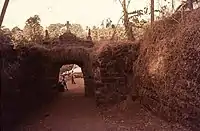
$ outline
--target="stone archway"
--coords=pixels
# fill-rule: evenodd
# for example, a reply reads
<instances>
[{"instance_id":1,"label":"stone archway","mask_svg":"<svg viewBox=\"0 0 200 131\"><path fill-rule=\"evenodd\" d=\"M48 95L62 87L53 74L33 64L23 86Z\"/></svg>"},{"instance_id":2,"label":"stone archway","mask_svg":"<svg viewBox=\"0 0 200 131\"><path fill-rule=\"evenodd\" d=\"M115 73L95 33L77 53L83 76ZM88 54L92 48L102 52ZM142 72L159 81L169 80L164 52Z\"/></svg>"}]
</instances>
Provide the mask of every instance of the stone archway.
<instances>
[{"instance_id":1,"label":"stone archway","mask_svg":"<svg viewBox=\"0 0 200 131\"><path fill-rule=\"evenodd\" d=\"M46 51L47 55L49 58L52 65L54 69L52 70L55 70L53 75L55 75L55 72L57 72L56 76L58 79L59 70L63 65L70 64L75 64L81 67L83 74L84 78L85 90L85 96L94 96L94 88L93 83L94 85L94 80L93 75L92 68L91 51L94 44L91 40L85 40L77 37L73 34L69 32L66 32L57 39L53 40L52 47L50 43L50 48L45 48L47 49ZM48 47L48 45L44 46L47 47Z\"/></svg>"},{"instance_id":2,"label":"stone archway","mask_svg":"<svg viewBox=\"0 0 200 131\"><path fill-rule=\"evenodd\" d=\"M85 86L85 96L91 97L89 96L94 96L94 85L93 87L94 82L92 68L92 62L90 52L91 52L90 49L83 47L69 47L67 48L56 48L55 50L51 50L48 54L49 54L50 61L52 62L52 65L56 64L55 68L60 68L56 70L59 71L59 70L63 65L68 64L75 64L81 67L83 73ZM59 73L58 71L57 75Z\"/></svg>"}]
</instances>

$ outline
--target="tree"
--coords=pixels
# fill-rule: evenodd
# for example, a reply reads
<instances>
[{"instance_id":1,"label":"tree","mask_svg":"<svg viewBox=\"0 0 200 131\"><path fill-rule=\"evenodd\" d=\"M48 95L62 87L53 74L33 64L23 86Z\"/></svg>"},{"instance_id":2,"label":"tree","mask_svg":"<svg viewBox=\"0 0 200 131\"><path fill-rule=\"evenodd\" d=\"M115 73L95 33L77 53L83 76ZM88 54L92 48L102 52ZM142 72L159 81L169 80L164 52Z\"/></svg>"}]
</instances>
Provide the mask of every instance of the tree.
<instances>
[{"instance_id":1,"label":"tree","mask_svg":"<svg viewBox=\"0 0 200 131\"><path fill-rule=\"evenodd\" d=\"M147 21L143 19L140 19L142 15L148 14L147 13L147 9L145 6L144 10L136 10L132 12L129 13L130 17L129 15L129 20L132 26L136 28L143 28L144 24L148 22Z\"/></svg>"},{"instance_id":2,"label":"tree","mask_svg":"<svg viewBox=\"0 0 200 131\"><path fill-rule=\"evenodd\" d=\"M93 40L98 40L98 28L95 26L93 26L91 31L91 35Z\"/></svg>"},{"instance_id":3,"label":"tree","mask_svg":"<svg viewBox=\"0 0 200 131\"><path fill-rule=\"evenodd\" d=\"M81 25L79 24L71 24L70 29L71 33L75 34L77 37L82 37L84 34L83 35L84 31Z\"/></svg>"},{"instance_id":4,"label":"tree","mask_svg":"<svg viewBox=\"0 0 200 131\"><path fill-rule=\"evenodd\" d=\"M175 5L175 1L173 0L163 0L165 1L161 4L159 4L159 9L154 10L154 13L158 12L159 14L159 16L157 16L157 19L165 17L168 17L172 15L173 12L174 14Z\"/></svg>"},{"instance_id":5,"label":"tree","mask_svg":"<svg viewBox=\"0 0 200 131\"><path fill-rule=\"evenodd\" d=\"M126 0L123 0L122 2L119 0L121 4L123 9L124 19L124 24L128 39L129 40L135 40L134 35L133 37L133 33L132 26L130 24L128 11L127 7L128 9L128 3L127 5ZM128 1L130 4L130 0Z\"/></svg>"},{"instance_id":6,"label":"tree","mask_svg":"<svg viewBox=\"0 0 200 131\"><path fill-rule=\"evenodd\" d=\"M154 0L151 0L151 25L154 21Z\"/></svg>"},{"instance_id":7,"label":"tree","mask_svg":"<svg viewBox=\"0 0 200 131\"><path fill-rule=\"evenodd\" d=\"M5 34L10 35L11 37L11 32L9 28L3 27L1 29L4 33Z\"/></svg>"},{"instance_id":8,"label":"tree","mask_svg":"<svg viewBox=\"0 0 200 131\"><path fill-rule=\"evenodd\" d=\"M135 30L134 31L138 29L139 28L143 28L143 25L148 22L143 19L141 19L141 16L145 14L147 14L148 8L145 7L144 10L135 10L131 12L128 12L128 8L131 2L131 0L125 1L127 0L118 0L121 5L123 9L123 15L119 20L117 25L112 25L112 28L116 28L115 29L111 38L111 40L115 38L114 37L116 33L117 26L118 26L121 19L123 19L122 21L124 25L125 29L126 35L128 38L128 40L133 40L131 41L135 40L135 34L133 34L133 30L135 27Z\"/></svg>"},{"instance_id":9,"label":"tree","mask_svg":"<svg viewBox=\"0 0 200 131\"><path fill-rule=\"evenodd\" d=\"M22 30L18 27L17 26L15 27L11 30L12 35L12 39L13 39L15 43L19 43L23 41L24 39L23 34L23 30Z\"/></svg>"},{"instance_id":10,"label":"tree","mask_svg":"<svg viewBox=\"0 0 200 131\"><path fill-rule=\"evenodd\" d=\"M193 0L188 0L186 1L188 5L188 8L191 10L193 10Z\"/></svg>"},{"instance_id":11,"label":"tree","mask_svg":"<svg viewBox=\"0 0 200 131\"><path fill-rule=\"evenodd\" d=\"M189 8L191 10L193 10L194 6L193 8L193 4L197 4L197 6L199 2L200 4L200 0L185 0L187 1L182 1L182 3L176 8L175 12L182 10L183 11Z\"/></svg>"},{"instance_id":12,"label":"tree","mask_svg":"<svg viewBox=\"0 0 200 131\"><path fill-rule=\"evenodd\" d=\"M133 27L137 27L135 28L142 27L137 25L139 23L141 23L139 19L137 18L147 13L146 10L147 8L143 10L134 10L134 11L129 13L128 10L129 5L131 2L131 0L119 0L119 2L121 5L123 9L123 14L122 19L123 17L123 22L125 29L128 39L129 40L135 40L135 36L133 34ZM144 21L145 20L142 20L142 24ZM133 21L130 21L131 20ZM115 35L115 32L114 33Z\"/></svg>"},{"instance_id":13,"label":"tree","mask_svg":"<svg viewBox=\"0 0 200 131\"><path fill-rule=\"evenodd\" d=\"M51 38L55 38L58 37L66 32L67 32L67 26L66 24L62 24L58 23L56 24L52 24L47 28L49 32L49 34ZM80 24L72 23L74 24L70 24L69 28L70 32L74 34L79 37L82 37L84 35L84 31L81 25Z\"/></svg>"},{"instance_id":14,"label":"tree","mask_svg":"<svg viewBox=\"0 0 200 131\"><path fill-rule=\"evenodd\" d=\"M12 42L11 35L11 31L9 30L10 29L3 26L1 26L0 29L0 43L3 44L7 44L12 45L13 43Z\"/></svg>"},{"instance_id":15,"label":"tree","mask_svg":"<svg viewBox=\"0 0 200 131\"><path fill-rule=\"evenodd\" d=\"M62 34L61 31L61 29L66 25L59 23L55 24L50 24L47 28L47 29L49 33L50 38L57 38Z\"/></svg>"},{"instance_id":16,"label":"tree","mask_svg":"<svg viewBox=\"0 0 200 131\"><path fill-rule=\"evenodd\" d=\"M17 27L14 27L11 31L13 43L15 47L19 46L20 45L27 44L28 42L25 38L23 32L24 34L23 30L16 26Z\"/></svg>"},{"instance_id":17,"label":"tree","mask_svg":"<svg viewBox=\"0 0 200 131\"><path fill-rule=\"evenodd\" d=\"M26 24L23 30L25 38L30 42L37 43L41 43L43 39L44 35L43 34L43 28L40 24L41 19L40 18L38 15L34 15L34 16L29 18L28 20L27 18Z\"/></svg>"},{"instance_id":18,"label":"tree","mask_svg":"<svg viewBox=\"0 0 200 131\"><path fill-rule=\"evenodd\" d=\"M64 65L60 68L60 72L61 74L65 72L65 71L69 71L72 70L72 69L74 65L75 64L66 64L68 65Z\"/></svg>"},{"instance_id":19,"label":"tree","mask_svg":"<svg viewBox=\"0 0 200 131\"><path fill-rule=\"evenodd\" d=\"M112 25L112 20L109 18L102 20L101 25L102 28L105 28L103 27L107 28L112 27L113 23Z\"/></svg>"},{"instance_id":20,"label":"tree","mask_svg":"<svg viewBox=\"0 0 200 131\"><path fill-rule=\"evenodd\" d=\"M171 0L172 10L173 13L174 11L174 6L175 8L174 0Z\"/></svg>"},{"instance_id":21,"label":"tree","mask_svg":"<svg viewBox=\"0 0 200 131\"><path fill-rule=\"evenodd\" d=\"M6 12L9 1L10 0L5 0L2 10L0 17L0 28L2 25L2 23Z\"/></svg>"}]
</instances>

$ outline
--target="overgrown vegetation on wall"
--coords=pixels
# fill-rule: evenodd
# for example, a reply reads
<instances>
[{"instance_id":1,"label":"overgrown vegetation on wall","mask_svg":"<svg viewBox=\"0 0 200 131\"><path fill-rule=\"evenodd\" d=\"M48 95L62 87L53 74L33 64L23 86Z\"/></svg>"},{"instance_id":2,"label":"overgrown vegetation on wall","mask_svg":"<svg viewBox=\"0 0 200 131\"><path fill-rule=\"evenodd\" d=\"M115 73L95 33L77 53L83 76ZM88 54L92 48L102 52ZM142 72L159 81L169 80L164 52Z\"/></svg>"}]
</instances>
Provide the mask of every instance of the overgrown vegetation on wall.
<instances>
[{"instance_id":1,"label":"overgrown vegetation on wall","mask_svg":"<svg viewBox=\"0 0 200 131\"><path fill-rule=\"evenodd\" d=\"M96 84L96 100L98 105L101 104L115 104L120 102L126 99L131 90L133 73L132 66L134 65L134 61L138 58L139 43L129 42L105 42L100 45L94 50L94 62L93 66L94 66L93 70Z\"/></svg>"},{"instance_id":2,"label":"overgrown vegetation on wall","mask_svg":"<svg viewBox=\"0 0 200 131\"><path fill-rule=\"evenodd\" d=\"M50 99L55 94L51 86L57 82L60 68L63 64L76 64L81 65L84 73L86 86L93 87L87 92L94 92L96 101L98 105L103 104L116 104L127 99L127 95L131 93L138 96L141 100L141 104L159 116L163 117L168 120L178 122L190 127L194 130L199 130L200 128L200 55L200 8L193 11L184 13L185 17L182 17L181 13L177 13L169 17L156 22L146 30L142 40L137 42L123 41L107 41L95 43L79 39L74 35L65 34L59 37L53 45L48 45L53 41L49 41L45 44L25 44L17 47L17 49L13 49L8 43L11 43L10 37L0 34L1 68L2 66L1 76L2 84L3 118L5 122L10 121L15 122L14 117L17 114L13 111L26 111L30 108L35 106L45 98Z\"/></svg>"},{"instance_id":3,"label":"overgrown vegetation on wall","mask_svg":"<svg viewBox=\"0 0 200 131\"><path fill-rule=\"evenodd\" d=\"M2 109L1 107L2 113L2 128L6 130L12 130L13 127L25 117L27 116L27 113L34 112L34 110L38 108L42 103L53 100L52 99L57 92L52 89L52 85L57 83L58 73L56 77L56 73L59 72L59 67L57 72L55 71L57 68L51 68L55 66L53 66L49 63L48 59L44 56L40 50L29 47L29 48L24 47L18 50L14 50L11 46L1 43L1 50L0 48L1 56L1 101ZM50 77L54 77L54 79L47 79ZM51 70L51 72L47 71Z\"/></svg>"},{"instance_id":4,"label":"overgrown vegetation on wall","mask_svg":"<svg viewBox=\"0 0 200 131\"><path fill-rule=\"evenodd\" d=\"M182 123L187 126L191 127L195 130L200 130L200 101L200 48L200 8L190 13L187 13L184 19L181 19L181 14L179 13L175 14L168 18L155 22L154 25L147 30L143 39L144 41L141 45L139 58L138 58L135 69L136 71L136 75L135 82L140 95L142 104L144 105L158 115L164 117L170 121L174 121Z\"/></svg>"}]
</instances>

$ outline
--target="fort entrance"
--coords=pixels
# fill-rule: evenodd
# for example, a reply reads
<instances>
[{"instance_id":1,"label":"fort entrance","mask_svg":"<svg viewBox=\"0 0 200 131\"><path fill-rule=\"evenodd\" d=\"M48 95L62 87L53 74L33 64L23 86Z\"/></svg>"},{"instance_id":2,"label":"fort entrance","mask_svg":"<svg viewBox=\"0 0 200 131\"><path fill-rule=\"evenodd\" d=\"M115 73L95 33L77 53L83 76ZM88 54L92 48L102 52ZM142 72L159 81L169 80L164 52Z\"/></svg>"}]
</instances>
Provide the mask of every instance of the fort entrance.
<instances>
[{"instance_id":1,"label":"fort entrance","mask_svg":"<svg viewBox=\"0 0 200 131\"><path fill-rule=\"evenodd\" d=\"M54 46L49 50L47 50L48 58L52 63L52 66L54 66L55 70L59 71L60 68L64 65L70 64L74 64L78 65L81 69L82 70L85 88L85 96L93 96L94 94L94 88L93 84L94 84L92 69L92 64L91 55L90 53L93 46L93 42L90 40L83 40L79 38L76 37L76 36L69 32L67 32L62 35L59 38L54 44L55 44L55 48ZM59 72L56 73L59 74Z\"/></svg>"}]
</instances>

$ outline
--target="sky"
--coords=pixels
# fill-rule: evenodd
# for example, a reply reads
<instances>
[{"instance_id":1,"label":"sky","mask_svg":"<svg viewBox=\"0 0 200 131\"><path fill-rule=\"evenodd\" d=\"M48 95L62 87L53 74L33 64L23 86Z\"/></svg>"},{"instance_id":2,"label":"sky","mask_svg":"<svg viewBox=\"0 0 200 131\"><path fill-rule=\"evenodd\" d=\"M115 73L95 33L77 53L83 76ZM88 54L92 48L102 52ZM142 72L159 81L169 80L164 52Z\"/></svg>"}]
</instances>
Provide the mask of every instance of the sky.
<instances>
[{"instance_id":1,"label":"sky","mask_svg":"<svg viewBox=\"0 0 200 131\"><path fill-rule=\"evenodd\" d=\"M70 23L76 23L80 24L85 27L86 26L91 26L96 25L96 26L100 25L102 20L110 17L113 22L113 23L117 23L122 14L122 9L118 1L119 0L10 0L3 23L3 25L9 28L12 28L16 26L23 28L25 24L25 22L30 16L34 16L36 14L40 16L41 20L41 24L43 27L47 27L49 25L53 23L66 23L66 21L70 21ZM143 9L144 7L149 5L150 1L151 0L132 0L132 1L130 5L129 10ZM0 0L0 11L2 8L5 0Z\"/></svg>"}]
</instances>

